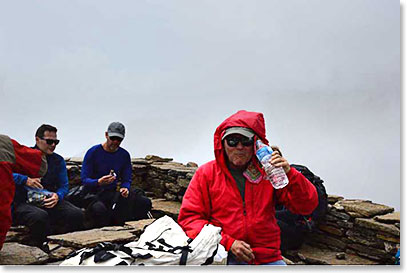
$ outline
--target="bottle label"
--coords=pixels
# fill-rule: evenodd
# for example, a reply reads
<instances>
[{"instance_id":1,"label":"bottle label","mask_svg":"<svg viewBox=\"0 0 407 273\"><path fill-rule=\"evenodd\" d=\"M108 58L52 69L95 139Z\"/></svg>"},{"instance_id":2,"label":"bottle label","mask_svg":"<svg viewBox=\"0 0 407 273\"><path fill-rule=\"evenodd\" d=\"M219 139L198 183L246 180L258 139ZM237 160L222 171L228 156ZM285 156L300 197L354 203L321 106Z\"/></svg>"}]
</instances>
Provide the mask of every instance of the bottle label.
<instances>
[{"instance_id":1,"label":"bottle label","mask_svg":"<svg viewBox=\"0 0 407 273\"><path fill-rule=\"evenodd\" d=\"M270 155L272 154L272 150L269 146L265 146L256 151L256 155L259 160L262 161L262 160L265 156Z\"/></svg>"}]
</instances>

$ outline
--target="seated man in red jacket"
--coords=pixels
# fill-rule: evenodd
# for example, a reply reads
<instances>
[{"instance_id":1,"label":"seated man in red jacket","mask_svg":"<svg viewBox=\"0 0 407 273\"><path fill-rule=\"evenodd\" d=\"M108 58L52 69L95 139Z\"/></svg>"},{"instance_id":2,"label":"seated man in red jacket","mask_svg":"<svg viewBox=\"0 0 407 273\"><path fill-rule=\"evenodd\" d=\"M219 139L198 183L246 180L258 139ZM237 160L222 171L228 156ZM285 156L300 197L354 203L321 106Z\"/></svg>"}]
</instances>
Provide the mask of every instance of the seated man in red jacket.
<instances>
[{"instance_id":1,"label":"seated man in red jacket","mask_svg":"<svg viewBox=\"0 0 407 273\"><path fill-rule=\"evenodd\" d=\"M222 238L221 243L228 252L228 264L269 264L284 265L280 250L280 231L275 216L275 206L276 202L283 204L293 212L297 214L310 214L317 205L318 199L315 187L300 173L290 166L288 162L277 152L273 152L271 162L274 166L283 168L289 180L289 184L283 188L276 190L265 177L265 173L255 155L255 140L259 139L268 144L265 134L265 126L263 114L254 112L239 111L221 123L215 132L214 141L215 159L201 166L196 172L190 183L184 196L178 220L181 226L190 238L195 238L205 224L211 224L222 228Z\"/></svg>"},{"instance_id":2,"label":"seated man in red jacket","mask_svg":"<svg viewBox=\"0 0 407 273\"><path fill-rule=\"evenodd\" d=\"M15 191L15 187L12 172L18 172L23 173L35 177L43 176L47 171L47 161L41 151L32 149L21 145L7 136L5 135L0 135L0 249L1 251L6 234L10 227L12 222L11 215L11 204L13 200Z\"/></svg>"}]
</instances>

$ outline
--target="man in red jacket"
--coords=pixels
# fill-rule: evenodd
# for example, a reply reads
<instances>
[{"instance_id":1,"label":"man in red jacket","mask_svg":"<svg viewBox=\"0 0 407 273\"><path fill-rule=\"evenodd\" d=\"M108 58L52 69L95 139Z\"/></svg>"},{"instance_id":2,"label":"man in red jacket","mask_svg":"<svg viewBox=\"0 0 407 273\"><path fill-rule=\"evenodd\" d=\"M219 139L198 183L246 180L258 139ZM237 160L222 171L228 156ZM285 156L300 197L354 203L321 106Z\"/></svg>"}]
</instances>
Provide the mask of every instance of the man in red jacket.
<instances>
[{"instance_id":1,"label":"man in red jacket","mask_svg":"<svg viewBox=\"0 0 407 273\"><path fill-rule=\"evenodd\" d=\"M11 217L11 204L13 200L15 191L15 187L12 173L15 172L22 173L34 177L40 177L46 174L47 168L47 162L41 151L28 148L11 139L5 135L0 135L0 250L1 250L7 233L11 225L12 220Z\"/></svg>"},{"instance_id":2,"label":"man in red jacket","mask_svg":"<svg viewBox=\"0 0 407 273\"><path fill-rule=\"evenodd\" d=\"M190 238L195 238L205 224L212 224L222 228L222 238L221 243L228 252L228 264L271 264L284 265L280 250L280 231L275 216L275 203L282 203L294 213L307 215L312 212L318 204L318 199L315 187L300 173L290 166L288 162L277 152L273 152L271 162L274 166L283 168L289 180L289 184L283 188L276 190L265 177L265 173L255 155L255 140L259 139L268 144L265 134L265 126L263 114L254 112L239 111L221 123L215 132L214 141L215 159L201 166L196 172L190 183L184 196L178 220L179 224Z\"/></svg>"}]
</instances>

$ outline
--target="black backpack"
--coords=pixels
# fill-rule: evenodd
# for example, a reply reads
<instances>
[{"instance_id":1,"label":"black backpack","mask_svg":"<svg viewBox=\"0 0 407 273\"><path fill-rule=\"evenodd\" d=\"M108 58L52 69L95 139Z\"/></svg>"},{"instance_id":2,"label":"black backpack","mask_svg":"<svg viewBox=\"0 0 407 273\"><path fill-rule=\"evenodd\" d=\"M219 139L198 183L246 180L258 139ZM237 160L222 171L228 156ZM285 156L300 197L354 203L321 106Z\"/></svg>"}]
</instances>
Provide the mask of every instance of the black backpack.
<instances>
[{"instance_id":1,"label":"black backpack","mask_svg":"<svg viewBox=\"0 0 407 273\"><path fill-rule=\"evenodd\" d=\"M311 172L307 167L301 165L293 164L291 166L301 173L315 186L318 196L318 205L310 215L300 215L292 213L282 205L276 205L276 216L281 232L281 250L292 249L297 249L302 243L306 233L314 231L318 225L325 217L328 207L328 203L326 190L320 177Z\"/></svg>"}]
</instances>

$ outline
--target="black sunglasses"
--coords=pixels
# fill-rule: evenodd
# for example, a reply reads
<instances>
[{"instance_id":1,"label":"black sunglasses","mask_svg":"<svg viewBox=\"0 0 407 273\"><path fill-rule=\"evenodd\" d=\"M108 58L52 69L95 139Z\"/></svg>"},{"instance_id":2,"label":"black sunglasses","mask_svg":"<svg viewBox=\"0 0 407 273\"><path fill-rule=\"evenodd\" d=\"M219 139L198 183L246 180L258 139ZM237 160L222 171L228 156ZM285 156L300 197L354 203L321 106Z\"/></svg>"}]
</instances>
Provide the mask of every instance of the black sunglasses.
<instances>
[{"instance_id":1,"label":"black sunglasses","mask_svg":"<svg viewBox=\"0 0 407 273\"><path fill-rule=\"evenodd\" d=\"M117 136L114 136L110 137L109 135L109 139L112 141L116 141L120 142L124 139Z\"/></svg>"},{"instance_id":2,"label":"black sunglasses","mask_svg":"<svg viewBox=\"0 0 407 273\"><path fill-rule=\"evenodd\" d=\"M54 144L57 145L59 144L60 140L56 139L46 139L41 137L39 138L45 141L46 141L47 144L50 145Z\"/></svg>"},{"instance_id":3,"label":"black sunglasses","mask_svg":"<svg viewBox=\"0 0 407 273\"><path fill-rule=\"evenodd\" d=\"M226 141L229 147L235 147L238 145L239 141L243 146L248 147L253 145L254 141L254 139L253 138L241 137L226 137Z\"/></svg>"}]
</instances>

